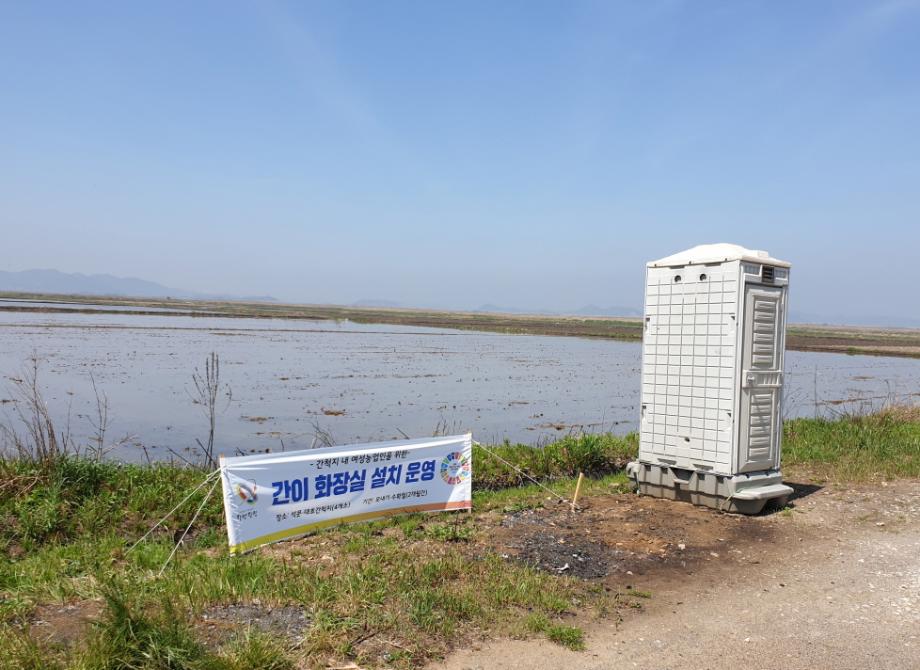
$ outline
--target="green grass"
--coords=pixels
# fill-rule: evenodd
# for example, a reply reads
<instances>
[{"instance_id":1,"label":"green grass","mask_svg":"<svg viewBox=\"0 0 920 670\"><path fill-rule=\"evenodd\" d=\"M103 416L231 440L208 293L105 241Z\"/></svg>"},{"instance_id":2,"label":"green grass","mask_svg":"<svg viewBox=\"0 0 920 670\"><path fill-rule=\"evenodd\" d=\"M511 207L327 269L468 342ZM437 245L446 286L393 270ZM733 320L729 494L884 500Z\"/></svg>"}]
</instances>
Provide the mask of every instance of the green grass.
<instances>
[{"instance_id":1,"label":"green grass","mask_svg":"<svg viewBox=\"0 0 920 670\"><path fill-rule=\"evenodd\" d=\"M525 628L530 632L544 634L549 640L575 651L580 651L584 649L584 632L580 628L559 623L555 623L543 614L531 614L525 620Z\"/></svg>"},{"instance_id":2,"label":"green grass","mask_svg":"<svg viewBox=\"0 0 920 670\"><path fill-rule=\"evenodd\" d=\"M636 433L621 437L610 434L588 434L576 436L567 436L538 449L525 445L513 445L508 443L488 447L488 452L482 447L474 447L473 457L476 469L474 484L478 489L493 490L526 485L531 481L506 465L502 460L509 462L530 477L542 481L575 477L581 472L590 477L598 477L619 471L624 467L626 462L635 457L638 447L638 438Z\"/></svg>"},{"instance_id":3,"label":"green grass","mask_svg":"<svg viewBox=\"0 0 920 670\"><path fill-rule=\"evenodd\" d=\"M296 664L321 665L329 659L351 660L366 666L414 667L448 651L452 642L477 630L499 635L519 633L521 610L556 620L561 614L592 609L599 593L577 579L546 574L504 559L477 546L480 512L534 507L546 503L547 489L534 484L519 486L488 463L492 458L480 450L474 514L412 515L329 530L274 549L231 558L223 547L221 502L215 497L205 506L198 529L215 528L193 534L161 578L156 576L172 547L174 534L183 526L174 520L132 551L128 547L202 479L203 471L165 465L141 466L62 458L42 463L18 460L0 461L3 490L0 509L0 656L9 667L57 667L70 669L292 667ZM565 439L538 459L526 447L503 445L497 449L561 496L571 496L576 481L571 475L583 468L600 476L585 482L583 493L626 490L625 478L617 469L632 439L587 436ZM201 615L210 607L256 602L262 607L291 606L300 608L311 623L301 640L277 634L238 630L216 645L202 641ZM80 634L79 644L59 645L27 632L31 611L43 604L74 604L78 607L104 602L102 614ZM580 630L554 623L539 634L575 649L581 644ZM377 646L361 645L369 634Z\"/></svg>"},{"instance_id":4,"label":"green grass","mask_svg":"<svg viewBox=\"0 0 920 670\"><path fill-rule=\"evenodd\" d=\"M202 479L202 471L168 465L125 465L74 458L61 458L48 465L21 460L0 460L0 493L11 492L0 504L0 549L10 550L13 545L27 552L48 543L63 543L82 536L104 533L116 527L123 537L139 537ZM520 445L499 445L488 449L533 478L546 484L565 497L570 497L573 489L570 480L581 472L591 477L602 477L620 472L626 461L636 453L636 436L584 435L579 437L566 437L541 449ZM534 484L478 446L474 448L476 501L490 506L494 503L538 497ZM223 514L219 497L215 495L203 511L201 528L220 526ZM222 541L218 532L199 539L199 544L212 545ZM483 491L510 490L506 495L482 496Z\"/></svg>"},{"instance_id":5,"label":"green grass","mask_svg":"<svg viewBox=\"0 0 920 670\"><path fill-rule=\"evenodd\" d=\"M784 468L788 471L800 469L821 480L841 482L860 482L888 479L920 477L920 413L914 408L892 408L875 414L856 416L845 416L835 420L819 419L797 419L785 422L782 452Z\"/></svg>"},{"instance_id":6,"label":"green grass","mask_svg":"<svg viewBox=\"0 0 920 670\"><path fill-rule=\"evenodd\" d=\"M212 664L201 643L197 641L175 604L169 600L162 601L155 613L150 614L137 607L133 607L118 587L113 585L104 585L102 591L106 606L103 618L95 623L86 648L80 659L82 668L97 670L119 670L123 668L182 668L207 667Z\"/></svg>"},{"instance_id":7,"label":"green grass","mask_svg":"<svg viewBox=\"0 0 920 670\"><path fill-rule=\"evenodd\" d=\"M60 667L55 658L39 645L37 641L31 636L28 629L22 630L9 626L0 625L0 670L55 670Z\"/></svg>"},{"instance_id":8,"label":"green grass","mask_svg":"<svg viewBox=\"0 0 920 670\"><path fill-rule=\"evenodd\" d=\"M548 502L558 502L560 497L569 501L574 493L577 481L575 476L542 481L538 484L531 484L496 490L473 490L473 505L477 512L498 511L505 513L513 513L542 506ZM584 479L580 495L584 497L606 493L625 493L632 490L632 485L623 470L595 478Z\"/></svg>"},{"instance_id":9,"label":"green grass","mask_svg":"<svg viewBox=\"0 0 920 670\"><path fill-rule=\"evenodd\" d=\"M69 540L111 530L114 525L125 537L140 536L157 519L164 515L203 478L200 470L180 468L165 464L145 466L120 464L65 457L46 464L20 460L0 460L0 493L6 494L0 506L0 521L4 525L0 537L0 548L7 549L17 543L25 552L49 543L65 543ZM220 501L212 498L212 504L205 508L203 527L217 525L221 518Z\"/></svg>"},{"instance_id":10,"label":"green grass","mask_svg":"<svg viewBox=\"0 0 920 670\"><path fill-rule=\"evenodd\" d=\"M541 483L535 485L478 446L475 455L474 514L413 515L326 530L299 541L233 558L226 553L221 502L215 497L205 506L198 527L161 578L156 577L182 524L172 521L131 552L127 548L203 478L203 471L166 465L136 466L61 458L42 463L0 459L0 668L58 668L65 670L184 668L217 669L318 667L332 660L372 667L414 668L449 651L451 645L471 635L538 635L572 649L584 648L584 636L571 615L605 611L612 601L584 581L544 573L501 558L486 548L484 519L537 507L573 495L577 472L588 473L581 492L584 497L631 490L621 468L636 453L636 436L591 435L565 438L541 450L509 444L488 448ZM879 478L920 477L920 415L902 408L871 416L786 422L783 467L834 481L864 481ZM254 604L266 609L283 606L298 608L310 622L301 635L231 625L215 640L204 633L202 614L216 606ZM73 604L79 609L93 603L93 623L81 631L77 642L48 641L45 628L28 626L36 606ZM623 606L648 597L646 592L632 591Z\"/></svg>"},{"instance_id":11,"label":"green grass","mask_svg":"<svg viewBox=\"0 0 920 670\"><path fill-rule=\"evenodd\" d=\"M456 526L429 516L420 528L406 535L395 521L351 526L320 533L300 543L284 545L282 552L255 552L238 558L193 546L184 550L161 578L154 577L172 545L162 537L125 556L122 537L113 534L74 540L62 545L52 542L17 560L4 560L1 577L3 597L20 605L7 613L5 634L0 641L0 657L16 658L22 666L37 651L15 630L23 615L38 603L79 603L103 598L105 614L86 634L85 644L65 650L44 649L40 659L59 662L67 668L164 667L228 667L227 662L241 664L241 644L233 639L217 650L208 649L198 640L195 626L203 610L214 605L259 602L266 608L283 605L300 607L313 624L296 650L286 651L295 641L267 637L249 642L247 654L273 649L279 668L294 660L351 659L363 664L413 666L448 650L449 642L469 630L511 631L515 626L516 611L529 610L552 616L575 610L592 596L578 580L550 576L488 554L474 557L454 536L469 537L475 532L475 520L459 513L457 530L444 533L432 529ZM370 655L354 644L369 631L389 643L402 660Z\"/></svg>"}]
</instances>

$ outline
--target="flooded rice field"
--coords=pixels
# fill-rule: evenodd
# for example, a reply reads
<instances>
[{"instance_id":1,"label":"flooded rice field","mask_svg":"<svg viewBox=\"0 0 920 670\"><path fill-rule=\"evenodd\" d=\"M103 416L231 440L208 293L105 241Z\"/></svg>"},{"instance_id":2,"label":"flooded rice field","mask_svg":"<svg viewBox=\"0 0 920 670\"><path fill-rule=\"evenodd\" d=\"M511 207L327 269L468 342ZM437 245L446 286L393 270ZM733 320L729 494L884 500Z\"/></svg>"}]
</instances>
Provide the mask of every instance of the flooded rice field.
<instances>
[{"instance_id":1,"label":"flooded rice field","mask_svg":"<svg viewBox=\"0 0 920 670\"><path fill-rule=\"evenodd\" d=\"M195 402L192 375L212 351L220 355L220 381L231 391L218 402L216 450L229 455L241 452L305 448L315 444L317 432L329 434L337 444L471 430L480 442L505 440L538 444L572 431L635 431L639 391L640 349L639 343L569 337L529 336L344 322L117 314L0 312L0 421L15 422L16 389L31 356L41 359L40 384L59 429L68 424L75 440L88 441L96 405L93 384L108 397L110 423L106 442L130 436L112 455L129 461L194 455L196 438L206 441L208 420ZM920 395L920 360L787 351L787 416L811 416L881 405L888 398L911 399Z\"/></svg>"},{"instance_id":2,"label":"flooded rice field","mask_svg":"<svg viewBox=\"0 0 920 670\"><path fill-rule=\"evenodd\" d=\"M45 300L37 301L14 298L0 298L0 309L34 310L38 311L51 309L55 311L70 310L76 312L90 309L94 311L143 312L154 312L166 314L177 314L189 311L176 308L168 308L151 306L111 305L88 304L84 302L74 302L62 300Z\"/></svg>"}]
</instances>

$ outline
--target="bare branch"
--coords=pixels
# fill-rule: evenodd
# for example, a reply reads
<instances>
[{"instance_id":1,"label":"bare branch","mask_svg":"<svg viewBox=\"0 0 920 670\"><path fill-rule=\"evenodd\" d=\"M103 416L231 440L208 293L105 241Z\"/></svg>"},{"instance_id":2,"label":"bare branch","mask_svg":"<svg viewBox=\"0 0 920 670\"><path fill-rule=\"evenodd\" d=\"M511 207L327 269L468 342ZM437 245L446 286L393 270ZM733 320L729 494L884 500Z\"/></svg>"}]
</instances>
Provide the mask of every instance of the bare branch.
<instances>
[{"instance_id":1,"label":"bare branch","mask_svg":"<svg viewBox=\"0 0 920 670\"><path fill-rule=\"evenodd\" d=\"M232 392L228 384L221 385L220 378L220 366L219 355L212 351L205 361L204 375L195 367L192 378L195 394L190 394L193 402L201 407L208 421L208 436L206 445L196 439L204 465L210 468L216 467L217 463L214 454L218 397L223 393L227 399L227 405L223 411L232 403Z\"/></svg>"}]
</instances>

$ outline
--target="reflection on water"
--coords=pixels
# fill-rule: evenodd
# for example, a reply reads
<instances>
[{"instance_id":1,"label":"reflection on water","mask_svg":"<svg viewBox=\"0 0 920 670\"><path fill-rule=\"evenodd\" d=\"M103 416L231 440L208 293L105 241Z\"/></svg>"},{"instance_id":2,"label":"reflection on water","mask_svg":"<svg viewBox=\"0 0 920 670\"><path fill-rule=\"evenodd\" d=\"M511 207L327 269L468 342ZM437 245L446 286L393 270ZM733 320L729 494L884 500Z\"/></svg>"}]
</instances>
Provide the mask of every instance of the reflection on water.
<instances>
[{"instance_id":1,"label":"reflection on water","mask_svg":"<svg viewBox=\"0 0 920 670\"><path fill-rule=\"evenodd\" d=\"M0 371L8 382L0 385L0 402L13 399L10 377L17 377L33 352L43 359L42 380L51 409L63 425L69 410L72 433L84 441L91 431L88 417L95 407L90 374L109 399L112 436L130 433L135 438L118 456L130 460L143 460L142 443L152 457L169 458L168 448L184 453L206 435L206 420L191 400L192 372L212 350L221 356L221 380L232 387L232 400L218 417L217 445L227 455L245 451L309 448L317 425L343 443L470 430L482 441L542 442L571 430L635 431L639 391L640 345L601 339L512 335L346 322L104 314L51 314L0 312ZM848 399L878 405L891 395L901 397L920 392L920 360L803 352L787 352L787 416L809 416L853 407ZM0 409L9 419L12 403L4 402Z\"/></svg>"}]
</instances>

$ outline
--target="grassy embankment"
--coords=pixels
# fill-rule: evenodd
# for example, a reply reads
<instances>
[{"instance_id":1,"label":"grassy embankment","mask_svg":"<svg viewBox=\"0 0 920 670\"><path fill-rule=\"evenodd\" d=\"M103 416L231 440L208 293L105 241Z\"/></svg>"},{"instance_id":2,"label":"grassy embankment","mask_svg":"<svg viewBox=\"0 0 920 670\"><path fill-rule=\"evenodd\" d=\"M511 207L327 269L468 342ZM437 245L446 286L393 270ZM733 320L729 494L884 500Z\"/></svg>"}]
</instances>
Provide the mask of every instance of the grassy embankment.
<instances>
[{"instance_id":1,"label":"grassy embankment","mask_svg":"<svg viewBox=\"0 0 920 670\"><path fill-rule=\"evenodd\" d=\"M835 420L821 419L794 419L785 422L782 452L784 475L810 478L820 483L856 483L920 477L920 406L894 406L866 415L843 416Z\"/></svg>"},{"instance_id":2,"label":"grassy embankment","mask_svg":"<svg viewBox=\"0 0 920 670\"><path fill-rule=\"evenodd\" d=\"M324 666L329 660L401 667L415 666L446 651L454 641L479 634L540 635L578 649L583 633L567 621L575 610L599 611L604 605L596 587L569 578L550 576L483 550L477 520L484 512L542 504L547 494L536 486L523 486L477 450L476 514L414 515L324 531L304 540L234 558L226 555L220 500L211 498L193 534L161 577L156 577L192 511L129 553L128 547L203 477L203 471L164 465L130 466L65 457L45 461L1 460L0 542L4 550L0 570L0 668L246 668ZM569 495L572 475L581 469L598 475L587 491L608 490L625 480L614 473L635 446L632 439L591 436L561 440L537 456L530 448L501 447L502 453ZM240 603L252 604L270 620L274 608L292 607L304 614L303 630L264 630L241 623L233 633L215 634L203 622ZM33 623L65 604L74 605L72 638ZM81 627L76 622L88 613L96 623Z\"/></svg>"},{"instance_id":3,"label":"grassy embankment","mask_svg":"<svg viewBox=\"0 0 920 670\"><path fill-rule=\"evenodd\" d=\"M590 582L539 572L492 553L479 523L487 516L548 503L545 490L525 483L490 455L476 450L475 514L416 515L328 530L305 539L235 557L226 555L220 503L212 497L195 531L160 578L156 577L191 512L129 553L128 547L202 478L203 472L164 465L128 466L68 457L0 461L0 666L4 668L212 668L233 669L341 666L353 661L363 666L413 667L442 654L458 641L485 635L544 636L576 649L582 645L582 631L572 624L572 612L601 614L629 593L609 595ZM805 474L824 480L853 481L920 476L920 416L916 410L890 410L872 416L843 418L835 421L798 419L786 423L784 451L787 478ZM628 490L621 465L636 453L636 436L590 435L566 438L540 451L524 446L503 445L494 449L503 457L567 496L578 471L589 473L586 496ZM242 605L251 608L246 620L216 629L208 624ZM253 618L271 621L292 610L302 618L282 620L281 627L262 630ZM40 626L65 605L71 607L68 625Z\"/></svg>"},{"instance_id":4,"label":"grassy embankment","mask_svg":"<svg viewBox=\"0 0 920 670\"><path fill-rule=\"evenodd\" d=\"M118 313L119 306L135 314L164 315L157 310L166 309L191 317L211 316L284 319L349 320L357 323L419 326L517 334L593 337L638 342L642 337L642 320L637 317L598 317L488 313L397 308L380 308L259 302L162 299L36 294L0 292L0 298L12 298L47 303L42 306L3 306L1 311L51 312ZM920 329L854 327L813 325L791 325L787 333L787 348L791 350L910 357L920 357ZM81 309L66 308L60 302L83 304ZM93 305L104 305L106 310L94 309Z\"/></svg>"}]
</instances>

